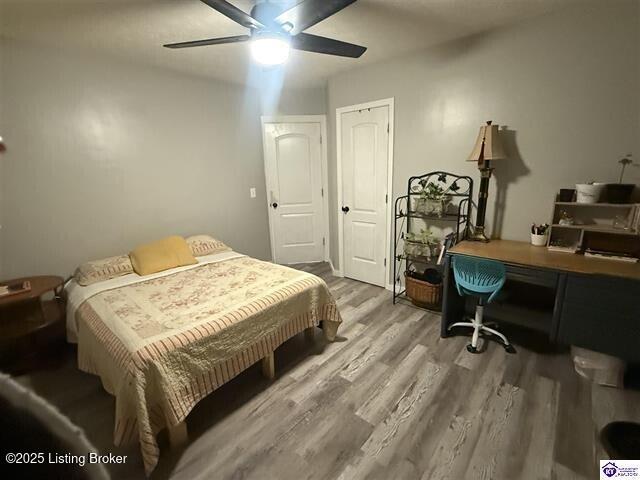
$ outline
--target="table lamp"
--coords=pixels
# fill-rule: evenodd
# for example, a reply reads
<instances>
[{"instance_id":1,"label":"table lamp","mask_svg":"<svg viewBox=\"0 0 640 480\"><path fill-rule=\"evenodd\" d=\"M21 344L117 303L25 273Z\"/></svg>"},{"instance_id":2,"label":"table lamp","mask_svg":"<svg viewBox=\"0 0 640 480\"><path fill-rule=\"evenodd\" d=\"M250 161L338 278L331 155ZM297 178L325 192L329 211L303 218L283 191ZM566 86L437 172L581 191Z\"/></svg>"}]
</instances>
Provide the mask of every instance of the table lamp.
<instances>
[{"instance_id":1,"label":"table lamp","mask_svg":"<svg viewBox=\"0 0 640 480\"><path fill-rule=\"evenodd\" d=\"M476 224L468 240L488 242L489 238L485 234L485 218L488 194L489 183L493 168L490 161L506 158L499 137L498 125L493 125L491 121L487 121L486 125L481 126L474 148L467 161L473 161L477 163L481 176L477 207Z\"/></svg>"}]
</instances>

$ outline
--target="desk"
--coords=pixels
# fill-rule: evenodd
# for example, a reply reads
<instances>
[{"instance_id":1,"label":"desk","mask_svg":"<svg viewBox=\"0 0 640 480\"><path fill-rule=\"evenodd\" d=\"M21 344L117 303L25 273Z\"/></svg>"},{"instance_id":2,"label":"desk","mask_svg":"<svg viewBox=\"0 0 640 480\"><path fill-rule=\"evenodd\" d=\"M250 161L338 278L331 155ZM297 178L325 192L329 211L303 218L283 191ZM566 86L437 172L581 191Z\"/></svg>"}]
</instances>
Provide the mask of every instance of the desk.
<instances>
[{"instance_id":1,"label":"desk","mask_svg":"<svg viewBox=\"0 0 640 480\"><path fill-rule=\"evenodd\" d=\"M514 323L543 332L554 342L567 345L574 345L617 356L628 361L640 362L640 265L593 258L586 258L581 255L555 252L523 242L495 240L488 243L463 241L448 251L445 268L444 298L441 331L443 337L448 336L447 327L452 323L461 320L469 306L464 299L458 295L451 269L451 259L458 254L496 260L505 264L507 269L507 290L511 284L516 301L512 302L508 299L489 304L485 311L487 319L499 322Z\"/></svg>"}]
</instances>

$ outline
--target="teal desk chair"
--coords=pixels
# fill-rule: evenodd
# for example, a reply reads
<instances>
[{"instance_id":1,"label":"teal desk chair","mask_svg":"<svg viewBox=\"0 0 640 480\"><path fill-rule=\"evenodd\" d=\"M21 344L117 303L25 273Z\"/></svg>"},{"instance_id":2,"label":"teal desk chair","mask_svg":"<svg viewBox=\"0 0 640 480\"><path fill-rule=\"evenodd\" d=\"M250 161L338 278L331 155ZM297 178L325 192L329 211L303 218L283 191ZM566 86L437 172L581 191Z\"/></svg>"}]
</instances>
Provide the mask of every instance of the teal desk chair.
<instances>
[{"instance_id":1,"label":"teal desk chair","mask_svg":"<svg viewBox=\"0 0 640 480\"><path fill-rule=\"evenodd\" d=\"M511 345L506 337L498 331L483 324L483 307L494 299L506 281L506 270L504 265L500 262L459 255L455 255L453 259L453 271L457 289L460 296L469 295L477 298L475 317L469 322L457 322L449 326L449 330L456 327L473 327L472 343L467 346L467 350L472 353L479 353L477 346L480 332L487 332L501 339L505 349L509 353L515 353L515 348Z\"/></svg>"}]
</instances>

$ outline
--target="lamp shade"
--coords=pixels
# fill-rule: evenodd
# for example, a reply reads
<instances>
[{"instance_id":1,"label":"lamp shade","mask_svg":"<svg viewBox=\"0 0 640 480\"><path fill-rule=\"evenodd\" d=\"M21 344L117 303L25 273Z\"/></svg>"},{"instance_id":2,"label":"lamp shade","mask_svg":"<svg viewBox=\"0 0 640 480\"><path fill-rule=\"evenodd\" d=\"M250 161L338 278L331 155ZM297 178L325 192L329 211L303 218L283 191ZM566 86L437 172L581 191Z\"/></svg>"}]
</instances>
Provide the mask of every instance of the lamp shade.
<instances>
[{"instance_id":1,"label":"lamp shade","mask_svg":"<svg viewBox=\"0 0 640 480\"><path fill-rule=\"evenodd\" d=\"M481 126L475 145L467 161L472 161L497 160L506 158L500 138L498 125L492 125L492 121L488 121L486 125Z\"/></svg>"}]
</instances>

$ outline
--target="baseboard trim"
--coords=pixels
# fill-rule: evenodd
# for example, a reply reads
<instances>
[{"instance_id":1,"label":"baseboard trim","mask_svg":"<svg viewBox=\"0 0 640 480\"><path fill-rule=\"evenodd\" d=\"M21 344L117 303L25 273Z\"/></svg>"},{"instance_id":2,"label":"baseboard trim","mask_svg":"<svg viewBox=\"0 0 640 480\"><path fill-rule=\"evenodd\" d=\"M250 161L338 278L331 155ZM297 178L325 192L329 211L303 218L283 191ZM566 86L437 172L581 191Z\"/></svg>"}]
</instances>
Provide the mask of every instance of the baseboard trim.
<instances>
[{"instance_id":1,"label":"baseboard trim","mask_svg":"<svg viewBox=\"0 0 640 480\"><path fill-rule=\"evenodd\" d=\"M331 260L328 260L328 262L332 271L332 275L336 277L344 277L343 272L340 270L335 269L335 268ZM391 283L387 283L384 287L385 289L389 291L393 291L393 284ZM400 284L397 284L398 288L402 288Z\"/></svg>"},{"instance_id":2,"label":"baseboard trim","mask_svg":"<svg viewBox=\"0 0 640 480\"><path fill-rule=\"evenodd\" d=\"M342 277L344 276L341 270L336 270L331 260L330 261L330 258L328 262L332 271L332 275L336 277Z\"/></svg>"}]
</instances>

